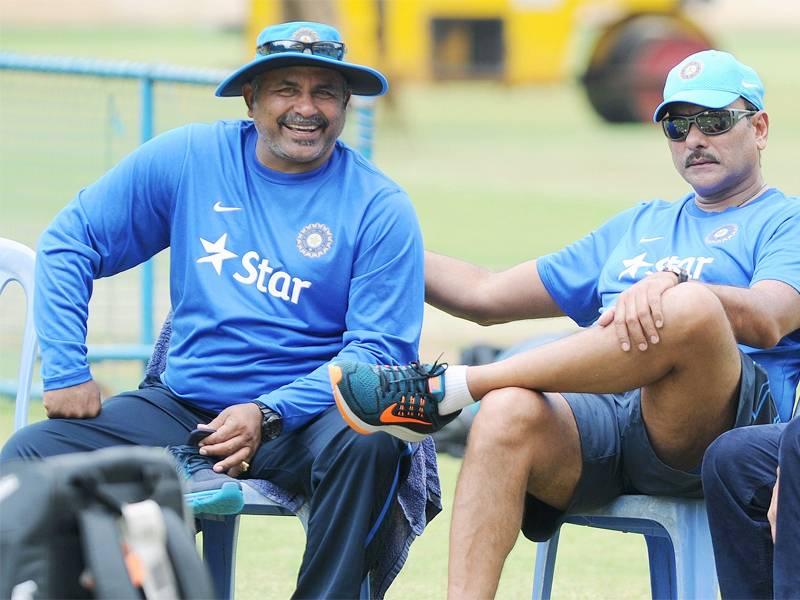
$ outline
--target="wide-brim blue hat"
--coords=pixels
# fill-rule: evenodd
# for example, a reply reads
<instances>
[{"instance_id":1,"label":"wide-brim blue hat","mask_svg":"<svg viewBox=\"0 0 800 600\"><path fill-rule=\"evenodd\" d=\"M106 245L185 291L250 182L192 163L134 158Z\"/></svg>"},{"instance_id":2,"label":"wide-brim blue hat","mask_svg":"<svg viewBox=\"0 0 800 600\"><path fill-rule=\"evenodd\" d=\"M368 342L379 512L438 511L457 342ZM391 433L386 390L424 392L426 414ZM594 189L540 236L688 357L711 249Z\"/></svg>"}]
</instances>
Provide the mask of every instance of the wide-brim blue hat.
<instances>
[{"instance_id":1,"label":"wide-brim blue hat","mask_svg":"<svg viewBox=\"0 0 800 600\"><path fill-rule=\"evenodd\" d=\"M714 50L706 50L690 55L670 70L666 80L663 95L663 101L656 109L653 116L654 122L659 122L667 113L669 104L677 102L689 103L713 109L726 107L740 97L750 101L759 111L764 109L764 86L756 72L750 67L741 63L730 53Z\"/></svg>"},{"instance_id":2,"label":"wide-brim blue hat","mask_svg":"<svg viewBox=\"0 0 800 600\"><path fill-rule=\"evenodd\" d=\"M384 94L388 89L388 82L384 75L374 69L335 58L314 54L308 49L304 51L286 51L263 55L259 54L250 62L235 71L221 82L215 92L215 96L226 97L241 96L243 84L248 83L261 73L274 69L296 66L309 66L330 68L342 73L351 88L353 94L367 96L376 96ZM267 27L259 34L256 44L257 49L271 42L282 41L296 41L308 43L323 41L342 43L341 36L336 29L324 24L312 22L290 22Z\"/></svg>"}]
</instances>

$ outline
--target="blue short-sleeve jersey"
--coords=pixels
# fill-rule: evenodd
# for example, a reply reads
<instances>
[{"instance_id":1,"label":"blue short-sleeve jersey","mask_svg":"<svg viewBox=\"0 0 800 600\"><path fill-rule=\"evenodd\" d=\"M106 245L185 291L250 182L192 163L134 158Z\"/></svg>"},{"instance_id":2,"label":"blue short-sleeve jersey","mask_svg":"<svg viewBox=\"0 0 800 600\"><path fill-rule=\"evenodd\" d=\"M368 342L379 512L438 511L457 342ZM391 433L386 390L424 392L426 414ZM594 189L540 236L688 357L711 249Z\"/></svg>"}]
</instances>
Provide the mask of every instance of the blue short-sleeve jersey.
<instances>
[{"instance_id":1,"label":"blue short-sleeve jersey","mask_svg":"<svg viewBox=\"0 0 800 600\"><path fill-rule=\"evenodd\" d=\"M745 205L718 212L704 211L697 206L691 193L677 202L655 201L642 203L614 217L592 233L561 250L537 260L538 271L546 288L562 310L583 327L592 324L604 310L613 305L620 293L650 273L670 264L686 269L692 279L711 284L748 287L761 280L775 280L784 282L800 292L800 198L787 196L772 187ZM772 391L783 420L789 417L800 374L800 329L784 337L774 348L756 349L743 345L739 346L768 372Z\"/></svg>"}]
</instances>

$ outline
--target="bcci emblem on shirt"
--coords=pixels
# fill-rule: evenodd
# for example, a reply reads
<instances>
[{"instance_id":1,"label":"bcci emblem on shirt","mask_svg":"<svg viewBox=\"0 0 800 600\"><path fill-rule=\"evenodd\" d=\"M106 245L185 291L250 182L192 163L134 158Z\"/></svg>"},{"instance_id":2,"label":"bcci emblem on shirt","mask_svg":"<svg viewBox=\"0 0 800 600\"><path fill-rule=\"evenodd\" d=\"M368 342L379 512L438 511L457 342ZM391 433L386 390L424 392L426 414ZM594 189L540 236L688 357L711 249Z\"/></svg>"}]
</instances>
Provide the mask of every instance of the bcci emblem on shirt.
<instances>
[{"instance_id":1,"label":"bcci emblem on shirt","mask_svg":"<svg viewBox=\"0 0 800 600\"><path fill-rule=\"evenodd\" d=\"M705 239L706 243L711 244L718 244L732 239L738 233L738 225L734 224L730 224L719 227L707 235Z\"/></svg>"},{"instance_id":2,"label":"bcci emblem on shirt","mask_svg":"<svg viewBox=\"0 0 800 600\"><path fill-rule=\"evenodd\" d=\"M309 258L318 258L324 255L331 249L333 242L333 235L330 229L327 225L320 223L311 223L302 228L298 234L296 240L296 244L299 251L305 256Z\"/></svg>"}]
</instances>

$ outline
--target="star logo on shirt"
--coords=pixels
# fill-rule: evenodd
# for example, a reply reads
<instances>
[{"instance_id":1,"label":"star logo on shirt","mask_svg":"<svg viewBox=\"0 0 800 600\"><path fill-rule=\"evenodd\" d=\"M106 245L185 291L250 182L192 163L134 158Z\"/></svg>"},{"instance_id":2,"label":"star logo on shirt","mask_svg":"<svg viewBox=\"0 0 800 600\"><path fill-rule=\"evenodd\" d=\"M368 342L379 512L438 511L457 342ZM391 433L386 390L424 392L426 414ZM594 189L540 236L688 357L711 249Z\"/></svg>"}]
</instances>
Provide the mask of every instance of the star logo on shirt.
<instances>
[{"instance_id":1,"label":"star logo on shirt","mask_svg":"<svg viewBox=\"0 0 800 600\"><path fill-rule=\"evenodd\" d=\"M227 240L227 232L216 241L212 243L200 237L200 239L205 251L210 255L199 258L196 263L211 263L218 275L220 275L223 261L232 258L239 256L224 248Z\"/></svg>"},{"instance_id":2,"label":"star logo on shirt","mask_svg":"<svg viewBox=\"0 0 800 600\"><path fill-rule=\"evenodd\" d=\"M650 263L645 260L646 252L638 255L630 259L623 259L623 264L626 268L619 274L618 279L620 280L626 277L635 280L637 279L638 270L642 268L653 266L654 263Z\"/></svg>"}]
</instances>

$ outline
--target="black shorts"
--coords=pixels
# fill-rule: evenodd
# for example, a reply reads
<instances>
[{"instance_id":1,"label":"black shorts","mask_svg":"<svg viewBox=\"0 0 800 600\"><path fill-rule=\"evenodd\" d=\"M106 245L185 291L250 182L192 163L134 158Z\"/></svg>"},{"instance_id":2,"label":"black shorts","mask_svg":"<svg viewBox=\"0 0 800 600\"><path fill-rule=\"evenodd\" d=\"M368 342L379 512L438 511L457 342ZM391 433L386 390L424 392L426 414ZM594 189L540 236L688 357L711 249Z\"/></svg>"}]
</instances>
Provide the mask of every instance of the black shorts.
<instances>
[{"instance_id":1,"label":"black shorts","mask_svg":"<svg viewBox=\"0 0 800 600\"><path fill-rule=\"evenodd\" d=\"M662 495L691 498L702 498L700 466L690 471L678 470L663 463L654 452L642 419L641 408L641 393L639 389L621 394L597 394L569 393L563 394L574 414L581 442L582 458L582 473L567 511L559 510L527 494L522 526L523 535L534 541L542 541L550 538L563 522L567 512L575 512L603 506L621 494ZM742 369L738 408L734 428L757 424L774 423L778 414L770 394L766 373L745 354L741 353Z\"/></svg>"}]
</instances>

